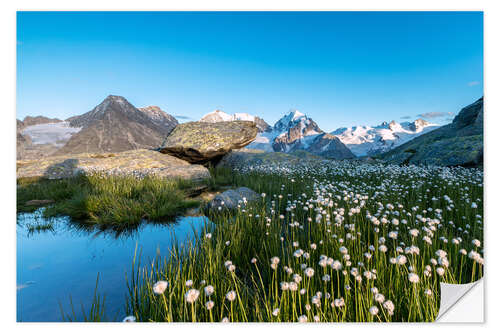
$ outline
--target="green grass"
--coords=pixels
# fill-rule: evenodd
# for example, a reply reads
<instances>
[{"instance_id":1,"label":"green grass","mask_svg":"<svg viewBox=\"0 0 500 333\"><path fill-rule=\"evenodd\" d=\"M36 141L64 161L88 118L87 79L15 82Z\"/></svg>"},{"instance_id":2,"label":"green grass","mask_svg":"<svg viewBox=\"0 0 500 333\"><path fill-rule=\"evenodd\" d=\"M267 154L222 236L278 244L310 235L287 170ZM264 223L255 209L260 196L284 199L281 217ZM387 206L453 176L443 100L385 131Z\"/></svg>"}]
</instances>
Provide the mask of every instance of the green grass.
<instances>
[{"instance_id":1,"label":"green grass","mask_svg":"<svg viewBox=\"0 0 500 333\"><path fill-rule=\"evenodd\" d=\"M76 220L118 229L131 227L139 224L142 220L161 221L167 221L184 212L188 209L199 205L199 201L187 198L185 191L194 185L190 182L183 180L167 180L151 177L140 179L130 176L105 176L97 174L88 176L81 176L69 179L55 180L42 179L38 180L18 180L17 199L17 212L30 212L38 207L26 206L27 201L35 199L50 199L56 202L44 209L44 217L51 217L61 215L66 215Z\"/></svg>"},{"instance_id":2,"label":"green grass","mask_svg":"<svg viewBox=\"0 0 500 333\"><path fill-rule=\"evenodd\" d=\"M482 172L478 170L386 166L381 165L369 166L352 162L278 167L244 168L232 174L226 170L211 171L238 186L247 186L260 193L267 193L259 201L235 211L208 212L208 216L214 223L206 227L201 236L172 249L168 257L159 258L145 266L135 261L128 282L129 292L126 307L127 314L135 316L138 321L282 321L433 321L438 314L440 301L440 282L455 283L469 283L483 276L481 245L473 245L473 239L482 242ZM297 291L283 290L282 283L294 281L294 273L301 277ZM164 293L156 294L152 288L160 279L170 283ZM378 289L377 293L393 303L395 311L391 314L389 303L377 303L373 287ZM186 294L191 288L200 292L195 302L189 304ZM208 285L213 286L215 292L208 296L203 289ZM438 249L446 252L446 260L438 260ZM231 302L225 295L233 290L237 297ZM469 258L471 251L479 253L479 261ZM330 264L336 259L343 267L337 270ZM280 258L274 270L270 264L273 257ZM314 268L314 275L308 277L304 268ZM418 276L418 282L410 282L411 272ZM331 305L334 300L345 303L339 307ZM298 249L309 255L294 256ZM400 258L401 264L391 263L392 258ZM211 300L215 305L210 310L205 306ZM419 254L406 252L413 246ZM394 240L390 236L394 230L399 232ZM417 230L419 235L413 236L409 230ZM340 253L344 246L349 257Z\"/></svg>"}]
</instances>

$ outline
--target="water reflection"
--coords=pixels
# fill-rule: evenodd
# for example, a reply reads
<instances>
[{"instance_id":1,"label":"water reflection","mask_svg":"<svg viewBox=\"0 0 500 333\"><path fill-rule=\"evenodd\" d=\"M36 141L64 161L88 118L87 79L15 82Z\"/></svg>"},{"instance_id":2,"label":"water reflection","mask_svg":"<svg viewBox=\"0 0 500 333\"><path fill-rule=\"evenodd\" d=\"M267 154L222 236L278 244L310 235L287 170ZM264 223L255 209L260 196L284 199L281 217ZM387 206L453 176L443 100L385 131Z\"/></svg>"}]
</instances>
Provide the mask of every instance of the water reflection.
<instances>
[{"instance_id":1,"label":"water reflection","mask_svg":"<svg viewBox=\"0 0 500 333\"><path fill-rule=\"evenodd\" d=\"M77 311L82 303L87 309L93 297L97 275L99 272L99 291L106 296L106 309L108 313L122 316L126 291L125 274L130 271L135 249L139 246L142 263L149 262L158 254L167 256L174 241L183 242L194 237L194 233L199 233L208 221L206 217L184 217L172 223L142 223L137 228L124 230L120 232L107 229L101 229L95 225L76 223L67 217L44 219L41 210L32 213L18 215L17 232L17 321L60 321L62 317L59 305L60 301L65 311L70 311L69 294ZM34 230L33 225L43 225L51 223L52 229Z\"/></svg>"}]
</instances>

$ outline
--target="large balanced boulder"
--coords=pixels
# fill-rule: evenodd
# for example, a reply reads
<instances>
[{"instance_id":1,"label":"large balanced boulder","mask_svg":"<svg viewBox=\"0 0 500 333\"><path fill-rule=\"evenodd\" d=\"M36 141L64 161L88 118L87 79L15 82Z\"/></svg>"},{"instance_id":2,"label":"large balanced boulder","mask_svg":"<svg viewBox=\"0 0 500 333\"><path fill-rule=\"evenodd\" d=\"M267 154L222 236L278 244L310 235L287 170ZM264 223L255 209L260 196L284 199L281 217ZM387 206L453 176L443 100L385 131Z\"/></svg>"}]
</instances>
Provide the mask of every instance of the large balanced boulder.
<instances>
[{"instance_id":1,"label":"large balanced boulder","mask_svg":"<svg viewBox=\"0 0 500 333\"><path fill-rule=\"evenodd\" d=\"M68 155L47 157L39 160L17 160L17 178L34 177L42 177L52 179L68 178L81 174L103 173L109 175L131 175L140 178L147 176L156 176L161 178L199 180L211 177L208 169L200 165L192 165L185 161L169 155L162 154L156 151L144 149L116 153L102 154L74 154Z\"/></svg>"},{"instance_id":2,"label":"large balanced boulder","mask_svg":"<svg viewBox=\"0 0 500 333\"><path fill-rule=\"evenodd\" d=\"M207 205L209 209L234 209L243 204L257 200L259 196L256 192L246 187L240 187L240 188L228 190L221 193L215 196Z\"/></svg>"},{"instance_id":3,"label":"large balanced boulder","mask_svg":"<svg viewBox=\"0 0 500 333\"><path fill-rule=\"evenodd\" d=\"M252 142L256 137L258 130L254 122L246 121L228 121L224 122L209 123L205 122L190 122L178 125L169 135L160 149L160 152L178 157L189 162L203 164L222 156L234 149L242 148Z\"/></svg>"}]
</instances>

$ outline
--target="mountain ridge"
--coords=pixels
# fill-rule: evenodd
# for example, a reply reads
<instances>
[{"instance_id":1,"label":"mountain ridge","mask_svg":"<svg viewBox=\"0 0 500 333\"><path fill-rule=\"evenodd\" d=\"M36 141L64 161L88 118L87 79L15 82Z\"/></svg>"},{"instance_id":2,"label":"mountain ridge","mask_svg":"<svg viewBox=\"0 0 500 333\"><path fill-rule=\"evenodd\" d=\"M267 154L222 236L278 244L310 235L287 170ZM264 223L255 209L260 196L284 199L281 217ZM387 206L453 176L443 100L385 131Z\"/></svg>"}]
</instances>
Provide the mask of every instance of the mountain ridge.
<instances>
[{"instance_id":1,"label":"mountain ridge","mask_svg":"<svg viewBox=\"0 0 500 333\"><path fill-rule=\"evenodd\" d=\"M158 148L164 139L178 124L175 118L165 113L158 107L146 107L141 110L135 107L122 96L110 95L90 111L81 115L68 118L70 126L82 128L78 133L74 134L64 146L56 152L56 154L79 153L89 152L90 153L119 152L133 149L152 148ZM160 122L154 122L155 117Z\"/></svg>"},{"instance_id":2,"label":"mountain ridge","mask_svg":"<svg viewBox=\"0 0 500 333\"><path fill-rule=\"evenodd\" d=\"M389 123L385 121L378 125L372 126L361 125L357 126L338 128L330 133L338 137L357 157L371 156L386 152L399 146L410 140L434 129L439 127L439 125L431 123L421 118L419 118L412 122L408 122L398 123L393 120Z\"/></svg>"},{"instance_id":3,"label":"mountain ridge","mask_svg":"<svg viewBox=\"0 0 500 333\"><path fill-rule=\"evenodd\" d=\"M380 155L381 158L387 162L405 164L429 164L445 166L477 166L483 164L483 122L484 118L483 97L473 103L468 105L460 110L451 123L433 130L417 137L394 149Z\"/></svg>"}]
</instances>

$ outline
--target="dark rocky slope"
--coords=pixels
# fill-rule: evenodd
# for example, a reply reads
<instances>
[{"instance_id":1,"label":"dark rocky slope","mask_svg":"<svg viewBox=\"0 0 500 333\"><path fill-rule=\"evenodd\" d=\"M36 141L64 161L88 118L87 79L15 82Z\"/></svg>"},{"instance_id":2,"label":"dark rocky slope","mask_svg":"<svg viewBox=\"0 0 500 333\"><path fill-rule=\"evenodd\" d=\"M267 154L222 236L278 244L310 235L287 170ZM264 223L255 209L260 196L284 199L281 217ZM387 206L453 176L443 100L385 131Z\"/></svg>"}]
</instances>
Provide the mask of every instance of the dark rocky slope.
<instances>
[{"instance_id":1,"label":"dark rocky slope","mask_svg":"<svg viewBox=\"0 0 500 333\"><path fill-rule=\"evenodd\" d=\"M407 164L405 163L448 166L478 166L483 164L483 100L482 96L479 100L463 108L450 124L441 127L428 133L422 135L380 156L383 160L394 163Z\"/></svg>"}]
</instances>

